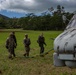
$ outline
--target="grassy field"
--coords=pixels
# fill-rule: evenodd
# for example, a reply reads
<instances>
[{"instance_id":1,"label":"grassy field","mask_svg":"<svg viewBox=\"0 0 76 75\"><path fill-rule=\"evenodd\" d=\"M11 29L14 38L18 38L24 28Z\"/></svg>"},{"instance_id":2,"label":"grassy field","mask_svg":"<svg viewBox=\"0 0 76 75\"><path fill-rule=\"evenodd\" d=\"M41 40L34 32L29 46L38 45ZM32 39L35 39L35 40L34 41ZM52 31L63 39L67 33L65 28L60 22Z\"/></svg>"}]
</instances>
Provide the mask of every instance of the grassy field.
<instances>
[{"instance_id":1,"label":"grassy field","mask_svg":"<svg viewBox=\"0 0 76 75\"><path fill-rule=\"evenodd\" d=\"M47 44L47 46L45 46L45 52L46 52L52 49L53 47L53 40L50 39L53 38L54 38L62 32L63 31L31 31L27 30L29 31L17 30L0 30L0 75L76 75L76 68L71 68L64 66L66 67L55 67L53 64L53 54L54 50L50 51L49 54L45 55L44 57L36 56L37 55L39 54L39 47L37 43L37 39L39 35L43 32L45 37L45 40ZM10 31L16 31L17 42L18 44L17 48L15 50L16 56L17 57L12 60L8 59L8 52L6 48L5 47L5 42L7 38L9 35ZM28 34L31 40L31 44L30 48L31 46L30 56L29 58L25 58L23 55L25 51L24 48L23 42L24 36L24 34L28 33L26 34ZM30 57L34 56L36 57L32 58Z\"/></svg>"}]
</instances>

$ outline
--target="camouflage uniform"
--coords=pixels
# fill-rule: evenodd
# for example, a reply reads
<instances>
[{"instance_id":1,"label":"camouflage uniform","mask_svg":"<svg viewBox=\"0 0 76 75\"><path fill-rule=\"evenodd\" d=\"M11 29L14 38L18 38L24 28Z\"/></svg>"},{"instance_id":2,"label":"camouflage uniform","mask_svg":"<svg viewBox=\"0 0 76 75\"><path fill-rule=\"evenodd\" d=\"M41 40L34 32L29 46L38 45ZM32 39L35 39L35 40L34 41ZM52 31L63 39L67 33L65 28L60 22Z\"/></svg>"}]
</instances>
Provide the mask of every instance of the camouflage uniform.
<instances>
[{"instance_id":1,"label":"camouflage uniform","mask_svg":"<svg viewBox=\"0 0 76 75\"><path fill-rule=\"evenodd\" d=\"M43 33L41 36L39 36L37 41L39 45L40 49L40 54L44 53L44 45L46 45L45 40L44 36L43 38Z\"/></svg>"},{"instance_id":2,"label":"camouflage uniform","mask_svg":"<svg viewBox=\"0 0 76 75\"><path fill-rule=\"evenodd\" d=\"M24 55L25 56L29 57L30 46L31 42L29 38L28 39L28 35L25 35L25 37L23 41L25 47L25 51L26 51Z\"/></svg>"},{"instance_id":3,"label":"camouflage uniform","mask_svg":"<svg viewBox=\"0 0 76 75\"><path fill-rule=\"evenodd\" d=\"M6 44L6 49L7 47L9 54L10 52L9 57L10 58L12 58L12 54L15 58L15 55L14 48L16 48L16 46L15 42L13 38L13 35L11 33L8 39L7 37Z\"/></svg>"}]
</instances>

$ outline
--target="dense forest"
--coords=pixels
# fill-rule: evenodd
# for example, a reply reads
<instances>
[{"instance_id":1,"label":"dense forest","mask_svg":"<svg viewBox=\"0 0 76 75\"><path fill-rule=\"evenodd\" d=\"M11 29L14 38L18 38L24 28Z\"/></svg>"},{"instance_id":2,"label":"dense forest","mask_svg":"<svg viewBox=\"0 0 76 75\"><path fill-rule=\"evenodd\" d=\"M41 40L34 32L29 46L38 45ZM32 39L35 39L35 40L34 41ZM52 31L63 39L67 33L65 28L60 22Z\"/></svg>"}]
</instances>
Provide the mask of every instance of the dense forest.
<instances>
[{"instance_id":1,"label":"dense forest","mask_svg":"<svg viewBox=\"0 0 76 75\"><path fill-rule=\"evenodd\" d=\"M35 13L29 13L24 15L26 16L19 18L13 17L15 18L10 18L0 17L0 26L1 30L3 28L21 28L25 30L64 30L67 25L69 21L67 19L64 24L62 17L65 13L66 18L68 18L70 20L73 15L73 13L65 12L64 10L63 12L61 11L65 9L64 8L64 7L59 5L58 4L57 9L56 11L53 11L53 6L50 10L49 8L50 13L44 12L40 13L42 14L40 15L39 16L34 14ZM51 12L52 14L53 15L50 14Z\"/></svg>"}]
</instances>

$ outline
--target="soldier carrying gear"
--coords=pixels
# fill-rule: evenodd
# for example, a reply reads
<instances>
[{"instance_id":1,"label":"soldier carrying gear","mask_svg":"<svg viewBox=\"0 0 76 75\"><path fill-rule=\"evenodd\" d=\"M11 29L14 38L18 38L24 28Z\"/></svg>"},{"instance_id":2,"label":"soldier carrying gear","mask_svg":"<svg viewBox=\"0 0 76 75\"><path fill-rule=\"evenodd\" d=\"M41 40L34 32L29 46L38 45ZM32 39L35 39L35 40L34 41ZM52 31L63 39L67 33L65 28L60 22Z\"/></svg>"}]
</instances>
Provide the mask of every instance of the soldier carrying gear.
<instances>
[{"instance_id":1,"label":"soldier carrying gear","mask_svg":"<svg viewBox=\"0 0 76 75\"><path fill-rule=\"evenodd\" d=\"M24 57L25 56L29 57L30 46L31 42L29 37L28 39L28 34L25 34L25 37L23 41L25 49L26 53L25 51Z\"/></svg>"},{"instance_id":2,"label":"soldier carrying gear","mask_svg":"<svg viewBox=\"0 0 76 75\"><path fill-rule=\"evenodd\" d=\"M12 58L12 54L15 58L15 54L14 50L16 47L16 46L15 42L13 38L13 34L10 34L6 41L6 47L8 50L9 54L9 58Z\"/></svg>"},{"instance_id":3,"label":"soldier carrying gear","mask_svg":"<svg viewBox=\"0 0 76 75\"><path fill-rule=\"evenodd\" d=\"M43 32L38 38L37 43L39 44L40 50L40 54L44 53L44 45L46 45L44 35L43 37Z\"/></svg>"}]
</instances>

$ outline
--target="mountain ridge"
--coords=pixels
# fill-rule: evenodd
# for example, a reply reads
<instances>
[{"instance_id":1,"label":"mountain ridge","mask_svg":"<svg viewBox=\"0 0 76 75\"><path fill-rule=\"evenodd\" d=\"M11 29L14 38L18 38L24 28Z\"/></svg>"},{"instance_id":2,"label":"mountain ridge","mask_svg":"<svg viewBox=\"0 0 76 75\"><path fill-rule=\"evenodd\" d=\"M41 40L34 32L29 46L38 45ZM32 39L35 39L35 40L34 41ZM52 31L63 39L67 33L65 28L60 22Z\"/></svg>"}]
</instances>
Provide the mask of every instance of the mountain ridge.
<instances>
[{"instance_id":1,"label":"mountain ridge","mask_svg":"<svg viewBox=\"0 0 76 75\"><path fill-rule=\"evenodd\" d=\"M1 17L5 19L9 19L10 18L2 14L0 14L0 19Z\"/></svg>"}]
</instances>

